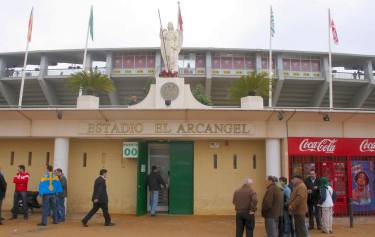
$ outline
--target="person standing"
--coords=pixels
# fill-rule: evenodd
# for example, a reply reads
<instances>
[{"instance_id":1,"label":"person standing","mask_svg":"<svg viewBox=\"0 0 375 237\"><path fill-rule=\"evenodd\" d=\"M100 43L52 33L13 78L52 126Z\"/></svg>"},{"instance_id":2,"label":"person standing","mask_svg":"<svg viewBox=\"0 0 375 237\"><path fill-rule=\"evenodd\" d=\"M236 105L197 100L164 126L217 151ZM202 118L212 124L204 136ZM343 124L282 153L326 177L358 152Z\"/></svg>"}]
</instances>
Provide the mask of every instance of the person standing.
<instances>
[{"instance_id":1,"label":"person standing","mask_svg":"<svg viewBox=\"0 0 375 237\"><path fill-rule=\"evenodd\" d=\"M57 169L56 170L56 174L60 181L62 188L62 192L58 194L57 195L57 221L60 222L64 222L65 220L66 213L65 212L65 203L67 196L67 180L62 171L63 170L59 168Z\"/></svg>"},{"instance_id":2,"label":"person standing","mask_svg":"<svg viewBox=\"0 0 375 237\"><path fill-rule=\"evenodd\" d=\"M266 177L266 183L267 189L263 199L262 206L262 215L265 219L265 226L267 237L278 237L278 225L279 219L282 214L283 204L283 195L282 191L276 184L278 178L271 176Z\"/></svg>"},{"instance_id":3,"label":"person standing","mask_svg":"<svg viewBox=\"0 0 375 237\"><path fill-rule=\"evenodd\" d=\"M150 212L151 216L155 216L156 215L156 211L159 199L159 193L161 190L161 186L166 187L166 185L158 170L156 166L152 166L152 170L150 174L148 175L147 179L147 183L149 188L150 196Z\"/></svg>"},{"instance_id":4,"label":"person standing","mask_svg":"<svg viewBox=\"0 0 375 237\"><path fill-rule=\"evenodd\" d=\"M323 177L320 180L321 188L320 186L321 199L320 203L322 210L322 232L325 233L330 234L332 233L333 213L333 205L334 207L333 198L333 193L334 193L333 189L330 185L327 178Z\"/></svg>"},{"instance_id":5,"label":"person standing","mask_svg":"<svg viewBox=\"0 0 375 237\"><path fill-rule=\"evenodd\" d=\"M302 177L297 175L293 177L292 181L293 185L293 190L290 199L288 207L289 213L294 216L293 217L295 226L295 236L298 237L307 237L308 235L305 222L305 215L307 211L307 188L303 181Z\"/></svg>"},{"instance_id":6,"label":"person standing","mask_svg":"<svg viewBox=\"0 0 375 237\"><path fill-rule=\"evenodd\" d=\"M81 221L84 227L88 227L87 223L97 211L101 208L103 212L103 214L105 221L105 226L111 226L115 225L115 224L111 222L111 220L108 209L108 196L106 186L106 180L108 171L105 169L101 169L99 173L100 173L100 176L95 180L93 193L92 198L93 206L91 210L89 212Z\"/></svg>"},{"instance_id":7,"label":"person standing","mask_svg":"<svg viewBox=\"0 0 375 237\"><path fill-rule=\"evenodd\" d=\"M288 181L286 177L280 177L280 184L282 185L283 189L283 202L284 200L283 207L283 218L282 216L283 222L282 237L289 237L291 234L292 227L291 222L291 217L288 211L288 204L290 199L291 191L288 185Z\"/></svg>"},{"instance_id":8,"label":"person standing","mask_svg":"<svg viewBox=\"0 0 375 237\"><path fill-rule=\"evenodd\" d=\"M2 219L3 221L2 214L2 205L3 201L5 198L6 191L7 187L7 184L3 174L2 173L1 166L0 169L0 225L2 225Z\"/></svg>"},{"instance_id":9,"label":"person standing","mask_svg":"<svg viewBox=\"0 0 375 237\"><path fill-rule=\"evenodd\" d=\"M53 220L53 224L57 224L57 222L56 195L63 192L61 184L58 177L53 173L53 168L50 164L49 166L48 164L46 174L42 177L38 187L39 193L39 194L42 198L42 212L41 223L36 224L39 226L46 226L47 224L48 216L51 214Z\"/></svg>"},{"instance_id":10,"label":"person standing","mask_svg":"<svg viewBox=\"0 0 375 237\"><path fill-rule=\"evenodd\" d=\"M13 179L13 183L15 184L15 189L13 201L12 214L12 218L10 219L17 219L18 215L18 212L19 200L22 200L23 205L23 209L24 219L27 220L28 218L28 207L27 198L28 182L30 175L25 170L25 166L23 165L19 165L18 167L18 171L16 175Z\"/></svg>"},{"instance_id":11,"label":"person standing","mask_svg":"<svg viewBox=\"0 0 375 237\"><path fill-rule=\"evenodd\" d=\"M307 202L308 206L309 226L309 229L314 229L314 217L315 217L317 229L320 230L321 228L321 220L320 215L321 217L320 209L318 205L319 199L320 199L319 194L319 179L316 174L315 170L311 170L309 174L309 176L305 181L308 193L308 198Z\"/></svg>"},{"instance_id":12,"label":"person standing","mask_svg":"<svg viewBox=\"0 0 375 237\"><path fill-rule=\"evenodd\" d=\"M235 191L233 198L233 203L235 207L236 215L236 237L243 237L244 227L246 227L246 237L252 237L255 225L255 219L254 215L257 208L257 194L253 189L251 185L253 182L251 178L247 178L241 188Z\"/></svg>"}]
</instances>

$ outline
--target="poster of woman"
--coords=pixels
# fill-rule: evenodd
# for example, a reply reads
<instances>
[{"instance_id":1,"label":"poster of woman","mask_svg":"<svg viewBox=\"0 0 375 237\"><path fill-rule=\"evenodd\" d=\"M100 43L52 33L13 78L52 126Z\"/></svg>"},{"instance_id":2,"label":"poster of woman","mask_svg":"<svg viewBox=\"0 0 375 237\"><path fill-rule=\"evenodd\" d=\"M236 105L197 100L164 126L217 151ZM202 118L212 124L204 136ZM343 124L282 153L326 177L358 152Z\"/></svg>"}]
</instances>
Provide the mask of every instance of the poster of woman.
<instances>
[{"instance_id":1,"label":"poster of woman","mask_svg":"<svg viewBox=\"0 0 375 237\"><path fill-rule=\"evenodd\" d=\"M355 213L367 211L375 211L374 181L375 177L374 162L370 161L352 161L352 191L353 209Z\"/></svg>"}]
</instances>

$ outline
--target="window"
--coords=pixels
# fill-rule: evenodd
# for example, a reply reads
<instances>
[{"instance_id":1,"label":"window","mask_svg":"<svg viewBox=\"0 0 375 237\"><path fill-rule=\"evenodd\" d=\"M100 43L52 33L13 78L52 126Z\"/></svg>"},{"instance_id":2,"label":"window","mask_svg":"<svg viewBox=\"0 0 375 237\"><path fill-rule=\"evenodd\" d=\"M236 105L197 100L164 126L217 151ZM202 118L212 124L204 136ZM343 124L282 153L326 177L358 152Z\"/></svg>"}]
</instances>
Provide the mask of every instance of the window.
<instances>
[{"instance_id":1,"label":"window","mask_svg":"<svg viewBox=\"0 0 375 237\"><path fill-rule=\"evenodd\" d=\"M235 153L233 156L233 169L237 169L237 156Z\"/></svg>"},{"instance_id":2,"label":"window","mask_svg":"<svg viewBox=\"0 0 375 237\"><path fill-rule=\"evenodd\" d=\"M46 152L46 166L50 165L50 152Z\"/></svg>"},{"instance_id":3,"label":"window","mask_svg":"<svg viewBox=\"0 0 375 237\"><path fill-rule=\"evenodd\" d=\"M214 169L217 169L217 154L214 154L213 159L213 163Z\"/></svg>"},{"instance_id":4,"label":"window","mask_svg":"<svg viewBox=\"0 0 375 237\"><path fill-rule=\"evenodd\" d=\"M28 166L31 166L32 164L32 152L29 152L28 157Z\"/></svg>"},{"instance_id":5,"label":"window","mask_svg":"<svg viewBox=\"0 0 375 237\"><path fill-rule=\"evenodd\" d=\"M14 161L15 155L14 151L11 152L10 161L10 165L13 166L14 165Z\"/></svg>"},{"instance_id":6,"label":"window","mask_svg":"<svg viewBox=\"0 0 375 237\"><path fill-rule=\"evenodd\" d=\"M83 153L83 167L87 167L87 153L85 153L87 152Z\"/></svg>"},{"instance_id":7,"label":"window","mask_svg":"<svg viewBox=\"0 0 375 237\"><path fill-rule=\"evenodd\" d=\"M253 169L256 169L256 164L257 166L256 162L257 164L256 159L256 155L254 154L252 158L253 162Z\"/></svg>"}]
</instances>

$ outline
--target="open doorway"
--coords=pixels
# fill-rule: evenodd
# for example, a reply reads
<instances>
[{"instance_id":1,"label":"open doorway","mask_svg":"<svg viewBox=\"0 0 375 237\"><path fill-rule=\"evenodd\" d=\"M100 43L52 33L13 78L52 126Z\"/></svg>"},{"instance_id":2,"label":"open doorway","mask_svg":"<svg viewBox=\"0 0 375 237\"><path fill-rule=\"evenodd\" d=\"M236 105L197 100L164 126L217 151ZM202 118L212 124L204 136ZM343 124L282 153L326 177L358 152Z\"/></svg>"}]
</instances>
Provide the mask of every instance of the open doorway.
<instances>
[{"instance_id":1,"label":"open doorway","mask_svg":"<svg viewBox=\"0 0 375 237\"><path fill-rule=\"evenodd\" d=\"M170 160L170 145L166 143L150 143L148 146L148 167L150 167L148 170L148 175L151 171L151 166L155 166L159 169L160 174L167 186L168 187L163 187L159 193L159 200L157 210L159 212L169 212L169 182ZM148 193L147 199L148 207L148 212L150 209L150 198Z\"/></svg>"}]
</instances>

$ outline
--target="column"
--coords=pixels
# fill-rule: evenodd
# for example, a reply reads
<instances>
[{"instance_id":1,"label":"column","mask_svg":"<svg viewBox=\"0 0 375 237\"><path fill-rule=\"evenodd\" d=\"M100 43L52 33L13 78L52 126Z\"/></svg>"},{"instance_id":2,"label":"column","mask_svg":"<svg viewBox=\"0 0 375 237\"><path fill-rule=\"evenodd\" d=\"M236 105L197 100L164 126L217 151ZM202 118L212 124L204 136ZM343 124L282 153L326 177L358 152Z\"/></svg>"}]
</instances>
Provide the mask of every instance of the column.
<instances>
[{"instance_id":1,"label":"column","mask_svg":"<svg viewBox=\"0 0 375 237\"><path fill-rule=\"evenodd\" d=\"M69 151L69 138L55 138L54 151L54 169L61 168L67 179L68 179L68 171Z\"/></svg>"},{"instance_id":2,"label":"column","mask_svg":"<svg viewBox=\"0 0 375 237\"><path fill-rule=\"evenodd\" d=\"M160 51L157 51L155 55L155 73L156 77L158 77L161 71L161 55Z\"/></svg>"},{"instance_id":3,"label":"column","mask_svg":"<svg viewBox=\"0 0 375 237\"><path fill-rule=\"evenodd\" d=\"M84 69L90 70L92 67L92 57L90 53L87 53L86 58L86 65L82 65L83 69L86 70Z\"/></svg>"},{"instance_id":4,"label":"column","mask_svg":"<svg viewBox=\"0 0 375 237\"><path fill-rule=\"evenodd\" d=\"M205 94L208 98L209 97L211 96L212 80L212 63L211 52L206 52L206 72L205 89Z\"/></svg>"},{"instance_id":5,"label":"column","mask_svg":"<svg viewBox=\"0 0 375 237\"><path fill-rule=\"evenodd\" d=\"M365 79L370 79L368 80L372 83L374 83L373 66L372 62L373 61L370 60L366 61L366 62L364 66Z\"/></svg>"},{"instance_id":6,"label":"column","mask_svg":"<svg viewBox=\"0 0 375 237\"><path fill-rule=\"evenodd\" d=\"M281 173L281 160L280 139L266 139L266 176L270 175L278 177L280 177Z\"/></svg>"},{"instance_id":7,"label":"column","mask_svg":"<svg viewBox=\"0 0 375 237\"><path fill-rule=\"evenodd\" d=\"M0 58L0 78L4 77L5 75L6 63L4 59L2 58Z\"/></svg>"}]
</instances>

